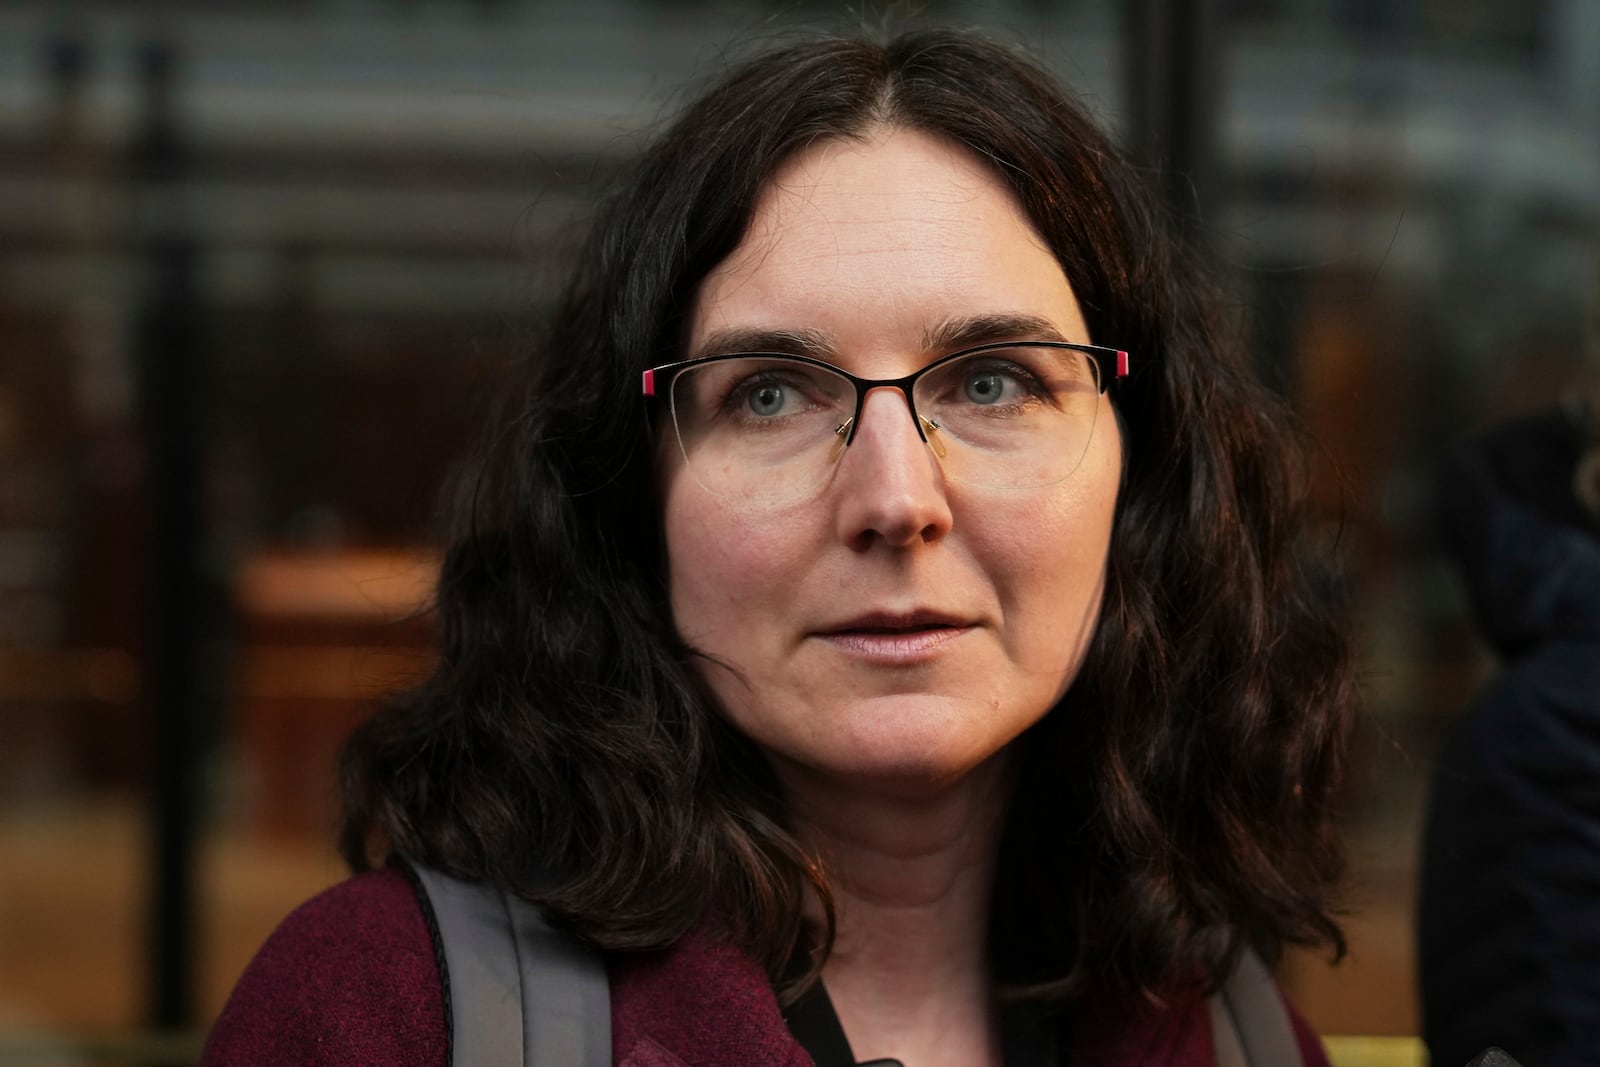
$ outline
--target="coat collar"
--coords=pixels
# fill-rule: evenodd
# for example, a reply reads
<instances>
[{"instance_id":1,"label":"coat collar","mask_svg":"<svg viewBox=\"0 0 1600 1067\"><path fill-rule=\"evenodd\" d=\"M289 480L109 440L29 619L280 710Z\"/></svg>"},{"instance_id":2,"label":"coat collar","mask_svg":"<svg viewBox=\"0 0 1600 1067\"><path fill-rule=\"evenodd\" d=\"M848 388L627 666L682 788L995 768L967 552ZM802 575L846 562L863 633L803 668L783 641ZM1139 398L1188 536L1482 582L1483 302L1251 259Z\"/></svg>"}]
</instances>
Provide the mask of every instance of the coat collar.
<instances>
[{"instance_id":1,"label":"coat collar","mask_svg":"<svg viewBox=\"0 0 1600 1067\"><path fill-rule=\"evenodd\" d=\"M613 1048L618 1067L733 1067L811 1067L812 1061L789 1032L763 968L725 937L702 927L663 951L614 957L611 966ZM1131 1063L1193 1067L1211 1063L1210 1028L1203 995L1196 989L1177 992L1164 1003L1089 994L1071 1010L1069 1062L1090 1067L1109 1067Z\"/></svg>"},{"instance_id":2,"label":"coat collar","mask_svg":"<svg viewBox=\"0 0 1600 1067\"><path fill-rule=\"evenodd\" d=\"M614 957L611 967L613 1048L616 1062L624 1067L677 1067L681 1064L762 1067L811 1067L811 1060L788 1031L766 972L749 956L710 929L695 930L665 951Z\"/></svg>"}]
</instances>

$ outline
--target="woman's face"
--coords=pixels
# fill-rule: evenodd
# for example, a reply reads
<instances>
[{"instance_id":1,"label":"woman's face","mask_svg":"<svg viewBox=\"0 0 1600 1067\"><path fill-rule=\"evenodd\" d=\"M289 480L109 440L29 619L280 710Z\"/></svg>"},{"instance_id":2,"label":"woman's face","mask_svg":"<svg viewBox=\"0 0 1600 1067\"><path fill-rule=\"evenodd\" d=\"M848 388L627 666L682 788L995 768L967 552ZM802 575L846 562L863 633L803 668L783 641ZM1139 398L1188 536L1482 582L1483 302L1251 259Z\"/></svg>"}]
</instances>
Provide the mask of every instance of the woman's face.
<instances>
[{"instance_id":1,"label":"woman's face","mask_svg":"<svg viewBox=\"0 0 1600 1067\"><path fill-rule=\"evenodd\" d=\"M708 657L699 666L728 719L769 754L779 775L808 774L855 784L903 787L948 784L990 760L1047 712L1073 681L1097 618L1120 475L1120 437L1107 397L1102 397L1085 459L1068 479L1038 489L979 488L944 478L939 459L919 437L899 389L869 391L857 431L824 487L801 502L780 505L710 493L688 469L670 433L661 445L671 605L680 635ZM880 379L905 376L952 349L937 340L954 326L992 321L993 340L1091 340L1071 288L1056 261L1001 181L970 150L918 131L883 130L862 141L829 141L807 148L782 167L762 196L744 241L703 283L695 306L689 352L720 351L720 338L773 330L805 335L828 350L826 358L856 375Z\"/></svg>"}]
</instances>

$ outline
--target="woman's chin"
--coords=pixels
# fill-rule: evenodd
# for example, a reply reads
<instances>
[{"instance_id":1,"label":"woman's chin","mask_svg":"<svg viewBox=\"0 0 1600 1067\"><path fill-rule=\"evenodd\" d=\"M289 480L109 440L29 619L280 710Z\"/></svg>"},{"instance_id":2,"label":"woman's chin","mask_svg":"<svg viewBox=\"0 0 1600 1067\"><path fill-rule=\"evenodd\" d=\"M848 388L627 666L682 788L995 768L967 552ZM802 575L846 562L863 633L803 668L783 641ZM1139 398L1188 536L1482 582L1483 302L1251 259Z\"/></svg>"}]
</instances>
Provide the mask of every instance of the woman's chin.
<instances>
[{"instance_id":1,"label":"woman's chin","mask_svg":"<svg viewBox=\"0 0 1600 1067\"><path fill-rule=\"evenodd\" d=\"M817 699L824 694L811 693L812 699L739 708L732 723L768 754L778 774L798 786L804 783L850 792L930 795L951 788L991 762L1046 712L1053 693L1042 691L1023 700L999 700L990 692L961 694L895 693L864 699Z\"/></svg>"},{"instance_id":2,"label":"woman's chin","mask_svg":"<svg viewBox=\"0 0 1600 1067\"><path fill-rule=\"evenodd\" d=\"M780 779L792 774L826 785L833 791L906 798L935 796L960 785L980 769L994 763L1003 749L959 743L943 738L878 738L871 743L817 752L778 757Z\"/></svg>"}]
</instances>

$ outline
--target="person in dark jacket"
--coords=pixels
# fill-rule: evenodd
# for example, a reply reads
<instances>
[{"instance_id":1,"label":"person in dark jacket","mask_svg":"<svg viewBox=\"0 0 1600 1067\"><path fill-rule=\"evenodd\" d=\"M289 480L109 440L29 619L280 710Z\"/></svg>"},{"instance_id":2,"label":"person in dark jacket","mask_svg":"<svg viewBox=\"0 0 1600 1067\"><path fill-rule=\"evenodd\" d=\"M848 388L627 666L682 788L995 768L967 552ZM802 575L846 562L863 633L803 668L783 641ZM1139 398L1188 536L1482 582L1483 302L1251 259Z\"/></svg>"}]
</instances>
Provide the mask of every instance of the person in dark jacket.
<instances>
[{"instance_id":1,"label":"person in dark jacket","mask_svg":"<svg viewBox=\"0 0 1600 1067\"><path fill-rule=\"evenodd\" d=\"M365 724L345 752L343 852L360 875L285 924L245 975L211 1037L208 1062L440 1062L443 1024L425 918L407 897L403 863L517 893L605 954L616 1063L777 1065L894 1057L913 1067L1128 1063L1201 1067L1212 1062L1205 994L1248 948L1271 963L1288 944L1341 946L1330 900L1343 857L1332 817L1352 716L1348 636L1331 587L1302 551L1303 502L1291 422L1222 326L1221 305L1195 265L1170 239L1146 187L1081 108L1029 60L970 33L926 29L890 39L805 39L736 66L668 128L604 209L464 498L439 583L440 665L431 679ZM1302 1025L1302 1055L1325 1062Z\"/></svg>"},{"instance_id":2,"label":"person in dark jacket","mask_svg":"<svg viewBox=\"0 0 1600 1067\"><path fill-rule=\"evenodd\" d=\"M1501 670L1451 732L1436 762L1425 834L1418 918L1419 966L1425 1039L1435 1064L1459 1064L1484 1046L1496 1044L1532 1067L1571 1067L1600 1063L1600 516L1582 503L1591 487L1576 482L1596 470L1588 413L1576 406L1512 421L1477 439L1450 463L1439 485L1442 529L1482 629L1502 659Z\"/></svg>"}]
</instances>

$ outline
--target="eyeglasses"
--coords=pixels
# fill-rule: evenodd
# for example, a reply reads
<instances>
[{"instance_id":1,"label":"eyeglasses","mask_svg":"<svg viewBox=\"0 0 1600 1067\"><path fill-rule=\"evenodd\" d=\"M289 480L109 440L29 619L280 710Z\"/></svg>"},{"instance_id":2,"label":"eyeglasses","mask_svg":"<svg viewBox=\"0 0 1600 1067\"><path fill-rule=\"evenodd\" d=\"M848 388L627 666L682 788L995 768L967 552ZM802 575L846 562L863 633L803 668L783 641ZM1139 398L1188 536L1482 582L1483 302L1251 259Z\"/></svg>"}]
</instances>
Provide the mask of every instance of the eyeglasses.
<instances>
[{"instance_id":1,"label":"eyeglasses","mask_svg":"<svg viewBox=\"0 0 1600 1067\"><path fill-rule=\"evenodd\" d=\"M1074 473L1086 453L1107 381L1128 374L1128 353L1101 346L1048 341L988 343L949 354L902 378L877 380L859 377L824 361L804 356L769 353L719 355L661 365L643 372L643 394L666 397L687 469L707 491L767 505L791 502L813 493L827 481L859 427L867 393L882 387L903 392L919 436L937 456L946 479L980 487L1029 488L1056 484Z\"/></svg>"}]
</instances>

